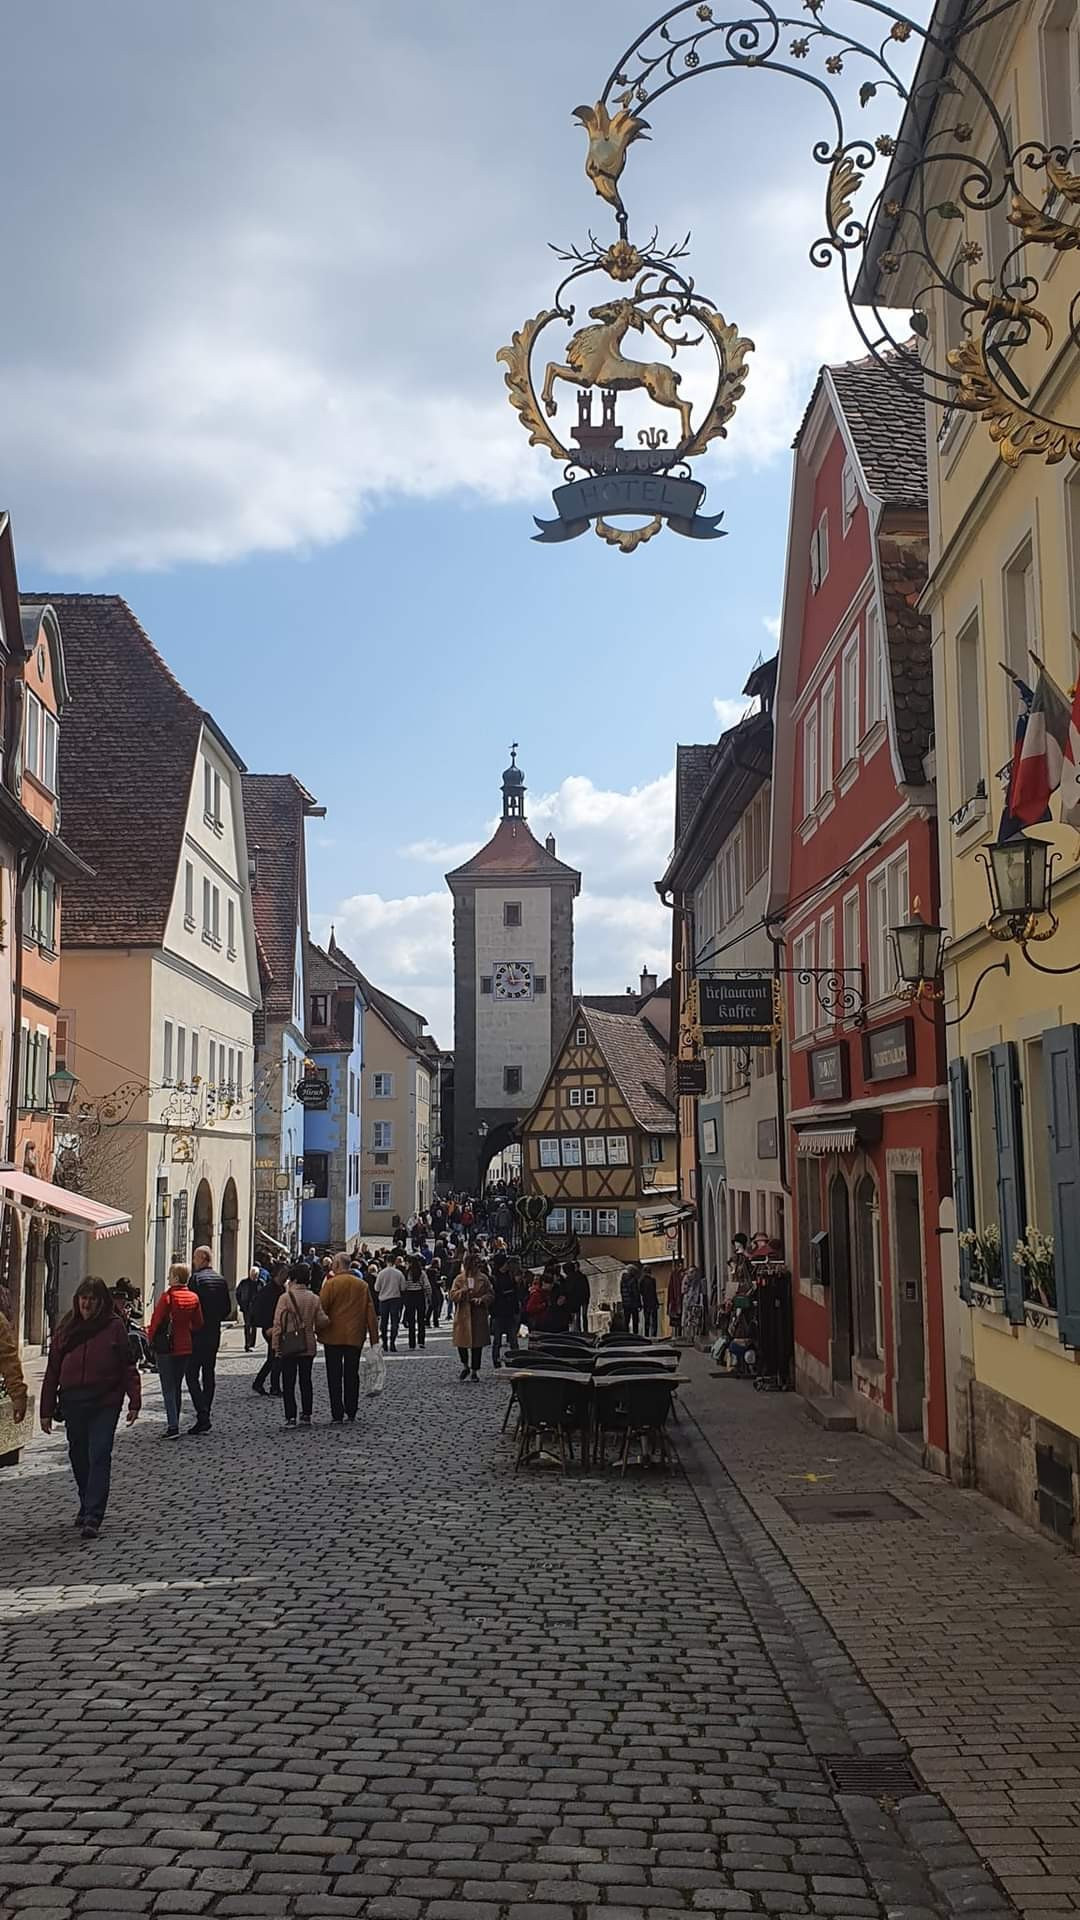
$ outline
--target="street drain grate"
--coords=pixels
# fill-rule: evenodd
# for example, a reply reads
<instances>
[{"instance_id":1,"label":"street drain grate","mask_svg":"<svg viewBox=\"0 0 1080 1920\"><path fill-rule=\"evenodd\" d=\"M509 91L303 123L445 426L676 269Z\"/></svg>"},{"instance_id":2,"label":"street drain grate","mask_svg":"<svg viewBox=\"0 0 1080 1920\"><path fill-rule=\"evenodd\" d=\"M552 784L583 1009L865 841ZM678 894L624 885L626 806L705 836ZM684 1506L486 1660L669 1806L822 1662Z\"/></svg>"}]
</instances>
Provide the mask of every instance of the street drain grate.
<instances>
[{"instance_id":1,"label":"street drain grate","mask_svg":"<svg viewBox=\"0 0 1080 1920\"><path fill-rule=\"evenodd\" d=\"M777 1496L778 1502L789 1517L800 1525L817 1524L845 1524L864 1521L893 1522L915 1520L921 1517L915 1510L889 1492L877 1492L821 1494L813 1493L790 1496Z\"/></svg>"},{"instance_id":2,"label":"street drain grate","mask_svg":"<svg viewBox=\"0 0 1080 1920\"><path fill-rule=\"evenodd\" d=\"M821 1764L831 1785L837 1792L863 1795L875 1798L889 1797L898 1799L921 1794L925 1789L910 1761L902 1756L877 1755L871 1756L842 1755L822 1758Z\"/></svg>"}]
</instances>

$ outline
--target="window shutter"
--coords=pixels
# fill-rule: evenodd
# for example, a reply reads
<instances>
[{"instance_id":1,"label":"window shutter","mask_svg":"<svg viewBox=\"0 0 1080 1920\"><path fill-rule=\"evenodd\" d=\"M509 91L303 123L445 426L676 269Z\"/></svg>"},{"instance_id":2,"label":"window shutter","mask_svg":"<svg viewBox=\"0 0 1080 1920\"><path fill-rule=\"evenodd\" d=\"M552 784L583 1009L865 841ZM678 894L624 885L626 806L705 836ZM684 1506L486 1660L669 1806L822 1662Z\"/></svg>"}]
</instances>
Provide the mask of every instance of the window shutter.
<instances>
[{"instance_id":1,"label":"window shutter","mask_svg":"<svg viewBox=\"0 0 1080 1920\"><path fill-rule=\"evenodd\" d=\"M1012 1041L991 1048L997 1164L998 1209L1002 1244L1002 1268L1008 1317L1016 1324L1022 1324L1024 1317L1023 1277L1013 1258L1013 1248L1025 1232L1026 1214L1020 1102L1021 1098L1017 1048Z\"/></svg>"},{"instance_id":2,"label":"window shutter","mask_svg":"<svg viewBox=\"0 0 1080 1920\"><path fill-rule=\"evenodd\" d=\"M618 1209L618 1231L619 1237L634 1237L636 1233L636 1212L632 1209Z\"/></svg>"},{"instance_id":3,"label":"window shutter","mask_svg":"<svg viewBox=\"0 0 1080 1920\"><path fill-rule=\"evenodd\" d=\"M949 1088L952 1146L953 1192L957 1235L975 1229L975 1216L969 1084L966 1060L958 1058L949 1062ZM959 1249L960 1295L965 1302L971 1299L971 1255L962 1245Z\"/></svg>"},{"instance_id":4,"label":"window shutter","mask_svg":"<svg viewBox=\"0 0 1080 1920\"><path fill-rule=\"evenodd\" d=\"M1080 1114L1078 1110L1078 1082L1080 1078L1080 1027L1071 1024L1043 1032L1043 1054L1049 1137L1051 1195L1059 1333L1064 1344L1080 1348Z\"/></svg>"}]
</instances>

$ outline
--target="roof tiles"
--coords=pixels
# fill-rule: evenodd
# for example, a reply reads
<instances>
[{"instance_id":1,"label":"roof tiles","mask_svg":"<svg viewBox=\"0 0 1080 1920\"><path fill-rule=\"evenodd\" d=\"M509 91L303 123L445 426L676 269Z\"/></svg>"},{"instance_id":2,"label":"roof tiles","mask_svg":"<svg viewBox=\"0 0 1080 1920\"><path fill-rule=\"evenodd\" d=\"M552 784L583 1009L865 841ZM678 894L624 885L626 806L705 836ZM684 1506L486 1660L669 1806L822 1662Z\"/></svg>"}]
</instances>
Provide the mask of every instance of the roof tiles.
<instances>
[{"instance_id":1,"label":"roof tiles","mask_svg":"<svg viewBox=\"0 0 1080 1920\"><path fill-rule=\"evenodd\" d=\"M643 1019L634 1014L604 1012L585 1004L585 1020L638 1126L653 1133L674 1133L675 1113L666 1096L667 1056Z\"/></svg>"}]
</instances>

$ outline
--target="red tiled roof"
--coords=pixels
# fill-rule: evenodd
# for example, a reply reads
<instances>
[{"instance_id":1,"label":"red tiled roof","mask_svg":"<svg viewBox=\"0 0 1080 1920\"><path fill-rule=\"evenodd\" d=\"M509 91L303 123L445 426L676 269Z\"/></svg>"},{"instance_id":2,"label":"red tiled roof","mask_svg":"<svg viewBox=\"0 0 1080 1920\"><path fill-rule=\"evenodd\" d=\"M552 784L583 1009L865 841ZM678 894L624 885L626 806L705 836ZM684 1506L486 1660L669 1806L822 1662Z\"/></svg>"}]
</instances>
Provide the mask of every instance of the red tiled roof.
<instances>
[{"instance_id":1,"label":"red tiled roof","mask_svg":"<svg viewBox=\"0 0 1080 1920\"><path fill-rule=\"evenodd\" d=\"M653 1133L674 1133L676 1129L675 1111L666 1097L667 1057L653 1031L640 1016L634 1014L605 1012L580 1001L577 1005L584 1009L582 1016L602 1054L638 1126Z\"/></svg>"},{"instance_id":2,"label":"red tiled roof","mask_svg":"<svg viewBox=\"0 0 1080 1920\"><path fill-rule=\"evenodd\" d=\"M67 948L162 945L177 872L200 733L212 721L176 680L125 601L120 596L33 592L20 597L26 605L48 600L60 621L71 698L60 728L59 766L64 838L94 871L68 879L64 889L64 943Z\"/></svg>"},{"instance_id":3,"label":"red tiled roof","mask_svg":"<svg viewBox=\"0 0 1080 1920\"><path fill-rule=\"evenodd\" d=\"M270 976L263 976L265 1013L271 1020L291 1020L298 928L304 937L304 819L315 806L312 797L291 774L244 774L242 782L245 823L249 854L257 854L256 875L252 890L252 903L258 942Z\"/></svg>"},{"instance_id":4,"label":"red tiled roof","mask_svg":"<svg viewBox=\"0 0 1080 1920\"><path fill-rule=\"evenodd\" d=\"M580 885L581 874L549 852L534 836L525 820L503 818L490 841L467 862L446 876L448 881L473 877L513 877L531 875L564 879L574 882L576 890Z\"/></svg>"}]
</instances>

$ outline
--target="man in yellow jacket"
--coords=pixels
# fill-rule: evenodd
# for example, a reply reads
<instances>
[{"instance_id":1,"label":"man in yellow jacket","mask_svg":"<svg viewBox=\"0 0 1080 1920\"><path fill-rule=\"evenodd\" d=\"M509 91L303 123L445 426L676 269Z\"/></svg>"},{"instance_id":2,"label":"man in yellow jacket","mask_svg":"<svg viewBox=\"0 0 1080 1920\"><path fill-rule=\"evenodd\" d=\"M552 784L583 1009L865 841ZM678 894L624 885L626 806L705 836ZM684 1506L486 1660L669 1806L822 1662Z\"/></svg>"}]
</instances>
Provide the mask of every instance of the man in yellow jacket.
<instances>
[{"instance_id":1,"label":"man in yellow jacket","mask_svg":"<svg viewBox=\"0 0 1080 1920\"><path fill-rule=\"evenodd\" d=\"M355 1421L359 1402L359 1371L360 1355L366 1337L374 1348L379 1342L378 1318L369 1287L359 1275L351 1271L348 1255L341 1253L335 1257L333 1270L320 1289L319 1304L323 1317L316 1324L325 1350L327 1382L333 1424L342 1424L344 1420Z\"/></svg>"},{"instance_id":2,"label":"man in yellow jacket","mask_svg":"<svg viewBox=\"0 0 1080 1920\"><path fill-rule=\"evenodd\" d=\"M0 1376L12 1405L13 1416L16 1425L21 1424L25 1418L28 1402L28 1392L19 1357L18 1346L14 1331L6 1317L0 1314ZM19 1449L0 1456L0 1467L17 1462Z\"/></svg>"}]
</instances>

